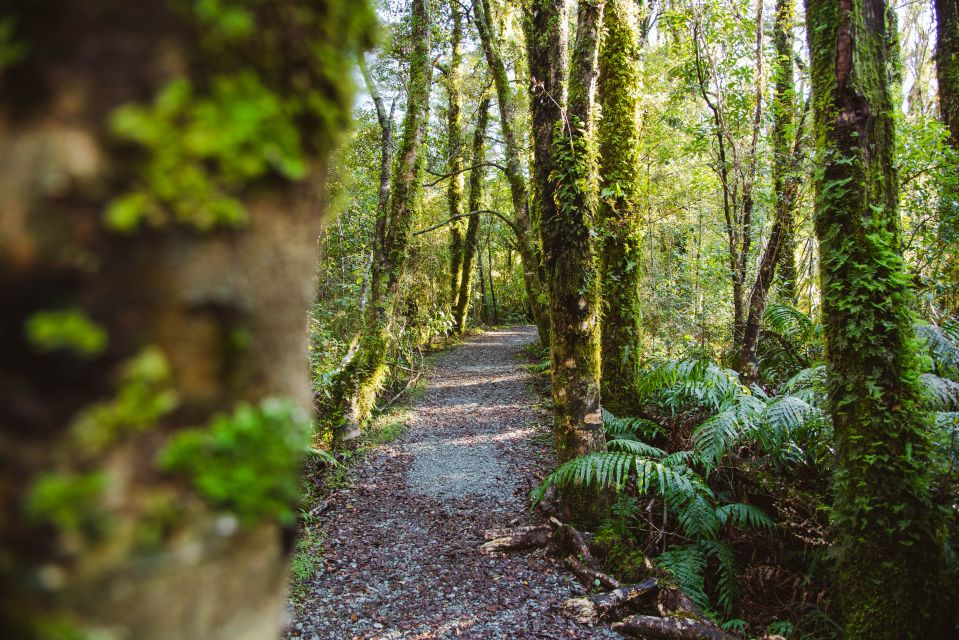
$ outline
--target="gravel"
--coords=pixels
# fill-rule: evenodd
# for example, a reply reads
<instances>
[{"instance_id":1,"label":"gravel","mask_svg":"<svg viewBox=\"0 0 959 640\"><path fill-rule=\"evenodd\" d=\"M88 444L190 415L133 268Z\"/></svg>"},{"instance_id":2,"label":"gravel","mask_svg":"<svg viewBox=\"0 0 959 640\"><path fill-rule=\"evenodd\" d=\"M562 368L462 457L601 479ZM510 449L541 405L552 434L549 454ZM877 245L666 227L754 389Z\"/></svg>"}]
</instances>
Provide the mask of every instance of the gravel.
<instances>
[{"instance_id":1,"label":"gravel","mask_svg":"<svg viewBox=\"0 0 959 640\"><path fill-rule=\"evenodd\" d=\"M290 605L291 620L285 638L364 640L619 638L607 628L581 625L560 615L557 604L584 591L560 565L541 550L493 557L478 554L485 529L537 523L528 508L528 492L553 465L546 416L535 408L529 374L520 366L520 351L536 338L531 326L491 331L444 354L433 369L426 395L414 404L408 432L352 469L353 486L337 493L328 516L322 571Z\"/></svg>"}]
</instances>

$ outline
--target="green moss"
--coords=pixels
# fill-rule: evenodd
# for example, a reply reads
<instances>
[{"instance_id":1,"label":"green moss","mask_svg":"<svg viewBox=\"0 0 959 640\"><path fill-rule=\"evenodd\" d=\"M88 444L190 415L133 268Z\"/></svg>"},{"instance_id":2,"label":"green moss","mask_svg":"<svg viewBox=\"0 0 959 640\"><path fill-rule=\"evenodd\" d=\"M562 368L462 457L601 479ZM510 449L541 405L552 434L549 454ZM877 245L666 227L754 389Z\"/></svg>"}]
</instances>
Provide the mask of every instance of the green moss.
<instances>
[{"instance_id":1,"label":"green moss","mask_svg":"<svg viewBox=\"0 0 959 640\"><path fill-rule=\"evenodd\" d=\"M308 440L309 422L307 417L293 402L270 398L253 407L242 403L231 415L223 414L215 416L207 427L183 431L173 436L157 457L158 465L162 470L189 478L191 487L216 508L232 511L245 525L263 519L273 519L288 525L294 521L293 507L299 496L300 459Z\"/></svg>"},{"instance_id":2,"label":"green moss","mask_svg":"<svg viewBox=\"0 0 959 640\"><path fill-rule=\"evenodd\" d=\"M275 10L267 0L201 0L197 2L173 1L174 10L197 34L197 50L192 58L203 62L189 73L171 80L148 105L124 105L112 113L112 129L117 138L136 147L140 159L125 191L116 196L105 209L105 224L116 232L129 233L147 227L161 227L176 224L203 230L244 225L247 214L242 202L251 186L273 177L298 182L308 175L311 156L327 152L349 126L352 85L342 79L350 77L351 57L343 52L367 46L376 19L366 2L339 0L309 6L308 11L293 0L287 10Z\"/></svg>"},{"instance_id":3,"label":"green moss","mask_svg":"<svg viewBox=\"0 0 959 640\"><path fill-rule=\"evenodd\" d=\"M26 322L25 329L27 338L33 346L44 351L52 351L62 349L68 349L81 355L88 356L99 354L108 346L108 334L80 309L70 309L58 311L44 311L33 314Z\"/></svg>"},{"instance_id":4,"label":"green moss","mask_svg":"<svg viewBox=\"0 0 959 640\"><path fill-rule=\"evenodd\" d=\"M161 418L175 409L178 404L177 394L173 387L169 365L163 353L157 347L146 347L123 365L119 384L115 396L109 400L94 404L84 409L73 424L73 438L85 451L100 452L124 435L141 432L155 427Z\"/></svg>"},{"instance_id":5,"label":"green moss","mask_svg":"<svg viewBox=\"0 0 959 640\"><path fill-rule=\"evenodd\" d=\"M602 371L602 397L604 407L618 415L635 415L639 409L636 388L641 352L641 308L639 292L639 268L641 249L637 195L639 160L639 130L637 116L639 92L639 53L633 4L623 0L612 0L604 11L604 31L599 59L598 93L603 115L598 132L598 146L602 151L600 167L601 186L598 231L600 241L599 266L603 321L601 327Z\"/></svg>"},{"instance_id":6,"label":"green moss","mask_svg":"<svg viewBox=\"0 0 959 640\"><path fill-rule=\"evenodd\" d=\"M26 501L25 513L32 521L50 523L63 533L73 533L94 534L101 533L106 522L99 504L107 485L107 477L104 473L96 472L87 474L67 473L50 473L42 475L33 483Z\"/></svg>"},{"instance_id":7,"label":"green moss","mask_svg":"<svg viewBox=\"0 0 959 640\"><path fill-rule=\"evenodd\" d=\"M828 391L835 436L836 460L832 516L836 532L837 588L845 619L845 637L852 639L915 638L935 637L943 608L938 605L943 592L940 517L930 498L930 442L928 418L921 408L912 309L913 299L901 252L894 140L895 111L889 68L899 55L887 41L887 15L868 0L852 0L847 11L829 0L808 0L807 23L816 25L809 36L817 158L815 217L821 255L820 268L828 361Z\"/></svg>"}]
</instances>

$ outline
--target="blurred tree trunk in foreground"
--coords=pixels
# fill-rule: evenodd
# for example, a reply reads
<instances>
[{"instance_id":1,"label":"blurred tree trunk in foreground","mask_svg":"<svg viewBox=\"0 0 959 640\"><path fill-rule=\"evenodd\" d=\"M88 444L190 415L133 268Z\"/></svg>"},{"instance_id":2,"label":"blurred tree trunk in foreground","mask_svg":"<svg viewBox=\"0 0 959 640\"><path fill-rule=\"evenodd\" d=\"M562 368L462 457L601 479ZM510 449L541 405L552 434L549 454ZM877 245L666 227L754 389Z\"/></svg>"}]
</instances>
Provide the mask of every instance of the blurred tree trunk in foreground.
<instances>
[{"instance_id":1,"label":"blurred tree trunk in foreground","mask_svg":"<svg viewBox=\"0 0 959 640\"><path fill-rule=\"evenodd\" d=\"M329 151L350 121L352 52L367 45L375 18L365 3L354 0L195 3L20 0L0 9L0 330L4 336L0 350L0 628L10 638L194 638L258 640L277 637L283 616L286 561L299 489L299 459L307 438L309 397L305 323Z\"/></svg>"}]
</instances>

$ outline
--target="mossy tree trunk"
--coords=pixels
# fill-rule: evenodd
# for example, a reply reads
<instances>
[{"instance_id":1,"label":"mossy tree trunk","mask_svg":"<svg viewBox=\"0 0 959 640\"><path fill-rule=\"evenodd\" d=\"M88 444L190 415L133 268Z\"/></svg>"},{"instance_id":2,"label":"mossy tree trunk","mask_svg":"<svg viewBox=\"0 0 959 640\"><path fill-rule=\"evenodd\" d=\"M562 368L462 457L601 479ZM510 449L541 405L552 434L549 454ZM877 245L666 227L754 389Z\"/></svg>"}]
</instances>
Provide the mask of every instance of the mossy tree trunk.
<instances>
[{"instance_id":1,"label":"mossy tree trunk","mask_svg":"<svg viewBox=\"0 0 959 640\"><path fill-rule=\"evenodd\" d=\"M903 262L897 204L897 175L894 159L894 101L891 95L889 65L895 60L894 39L887 39L887 7L883 0L806 0L817 158L815 224L821 252L820 270L828 360L828 387L836 450L832 515L836 537L838 599L844 614L845 637L852 639L936 638L944 614L939 518L929 496L929 454L928 417L921 408L910 289Z\"/></svg>"},{"instance_id":2,"label":"mossy tree trunk","mask_svg":"<svg viewBox=\"0 0 959 640\"><path fill-rule=\"evenodd\" d=\"M374 16L364 3L339 0L228 3L232 27L184 2L104 3L75 0L6 2L0 14L21 54L0 69L0 295L2 342L0 349L0 559L0 635L12 638L192 638L266 640L279 634L285 605L286 564L299 485L299 456L306 443L310 385L304 355L311 284L328 153L350 120L352 59L373 28Z\"/></svg>"},{"instance_id":3,"label":"mossy tree trunk","mask_svg":"<svg viewBox=\"0 0 959 640\"><path fill-rule=\"evenodd\" d=\"M639 88L639 45L634 4L628 0L610 0L604 11L604 28L599 57L598 99L603 115L598 131L598 145L601 150L600 175L599 235L600 239L599 265L602 308L601 344L602 380L601 390L603 407L617 415L638 415L636 391L641 351L641 310L639 294L639 269L641 243L636 195L639 166L638 94Z\"/></svg>"},{"instance_id":4,"label":"mossy tree trunk","mask_svg":"<svg viewBox=\"0 0 959 640\"><path fill-rule=\"evenodd\" d=\"M959 0L934 0L937 25L937 41L936 60L939 97L940 117L950 132L948 143L954 155L959 158ZM955 175L959 166L958 162L951 178L947 183L941 195L939 235L945 246L955 246L959 241L959 178ZM946 277L952 293L946 300L946 313L959 313L959 251L946 252L944 264Z\"/></svg>"},{"instance_id":5,"label":"mossy tree trunk","mask_svg":"<svg viewBox=\"0 0 959 640\"><path fill-rule=\"evenodd\" d=\"M413 217L420 200L423 162L422 146L429 116L429 100L432 80L431 35L429 0L413 0L411 8L411 37L412 47L408 98L401 139L397 151L386 218L377 227L369 289L369 299L364 314L362 328L331 382L326 396L315 403L320 422L331 425L337 439L351 439L359 435L361 424L368 419L387 371L386 358L391 339L391 331L397 307L400 281L406 267Z\"/></svg>"},{"instance_id":6,"label":"mossy tree trunk","mask_svg":"<svg viewBox=\"0 0 959 640\"><path fill-rule=\"evenodd\" d=\"M570 72L568 109L564 110L566 39L566 8L564 3L541 0L526 7L527 48L534 85L533 105L534 171L538 184L543 214L541 228L550 296L550 340L554 434L561 463L584 453L606 449L600 407L600 363L598 282L592 224L596 207L594 165L591 136L592 105L596 73L598 42L603 3L583 0L579 5L577 36ZM602 504L592 492L568 491L562 497L571 516L586 520L595 518Z\"/></svg>"},{"instance_id":7,"label":"mossy tree trunk","mask_svg":"<svg viewBox=\"0 0 959 640\"><path fill-rule=\"evenodd\" d=\"M762 253L754 284L751 289L743 333L739 364L745 382L750 383L758 379L757 351L762 320L770 292L779 266L785 271L780 279L784 297L788 302L795 298L795 279L794 214L800 186L799 161L802 122L796 115L796 95L793 76L793 47L792 30L794 18L794 0L777 0L773 37L776 57L773 69L774 81L773 110L773 175L774 219L770 234Z\"/></svg>"},{"instance_id":8,"label":"mossy tree trunk","mask_svg":"<svg viewBox=\"0 0 959 640\"><path fill-rule=\"evenodd\" d=\"M463 260L461 273L454 312L454 325L458 334L465 331L471 295L480 226L480 213L470 216L464 239ZM469 211L474 212L482 209L484 179L485 179L486 145L485 141L488 125L488 118L491 99L487 95L481 100L478 110L476 127L474 131L472 159L472 168L470 172L469 193Z\"/></svg>"},{"instance_id":9,"label":"mossy tree trunk","mask_svg":"<svg viewBox=\"0 0 959 640\"><path fill-rule=\"evenodd\" d=\"M481 43L493 80L497 96L506 160L506 174L509 184L515 219L514 230L523 266L524 286L531 312L541 343L549 345L549 326L545 268L542 249L531 216L527 183L521 160L520 124L516 98L500 49L489 0L477 0L474 4L475 20Z\"/></svg>"},{"instance_id":10,"label":"mossy tree trunk","mask_svg":"<svg viewBox=\"0 0 959 640\"><path fill-rule=\"evenodd\" d=\"M462 215L462 205L464 193L464 166L462 132L462 48L463 26L459 0L449 0L452 27L450 37L450 61L445 73L445 83L448 99L447 122L447 163L448 171L451 175L448 187L448 197L450 222L450 307L456 306L464 258L464 239L466 220L456 217Z\"/></svg>"}]
</instances>

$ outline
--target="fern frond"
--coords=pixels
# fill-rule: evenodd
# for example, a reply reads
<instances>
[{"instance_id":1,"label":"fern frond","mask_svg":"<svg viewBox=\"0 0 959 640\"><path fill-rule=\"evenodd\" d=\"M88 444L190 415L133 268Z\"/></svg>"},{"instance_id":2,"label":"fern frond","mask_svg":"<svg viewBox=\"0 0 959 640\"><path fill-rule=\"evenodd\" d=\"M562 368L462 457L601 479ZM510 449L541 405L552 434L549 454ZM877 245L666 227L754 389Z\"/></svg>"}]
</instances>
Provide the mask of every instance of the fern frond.
<instances>
[{"instance_id":1,"label":"fern frond","mask_svg":"<svg viewBox=\"0 0 959 640\"><path fill-rule=\"evenodd\" d=\"M656 565L668 572L687 596L701 609L709 609L709 599L706 593L705 584L705 572L707 564L707 557L697 545L671 549L663 553L655 559Z\"/></svg>"},{"instance_id":2,"label":"fern frond","mask_svg":"<svg viewBox=\"0 0 959 640\"><path fill-rule=\"evenodd\" d=\"M730 369L725 369L712 362L704 360L674 360L657 364L642 376L638 385L639 394L647 396L657 393L664 393L672 404L685 400L694 401L716 411L744 389L739 380L738 373Z\"/></svg>"},{"instance_id":3,"label":"fern frond","mask_svg":"<svg viewBox=\"0 0 959 640\"><path fill-rule=\"evenodd\" d=\"M927 373L920 376L927 400L928 407L933 410L944 411L959 409L959 383L930 373Z\"/></svg>"},{"instance_id":4,"label":"fern frond","mask_svg":"<svg viewBox=\"0 0 959 640\"><path fill-rule=\"evenodd\" d=\"M713 559L717 562L716 579L716 601L720 608L728 615L732 612L739 595L739 589L738 568L732 548L727 542L719 540L704 540L699 543L700 548L705 552L708 557Z\"/></svg>"},{"instance_id":5,"label":"fern frond","mask_svg":"<svg viewBox=\"0 0 959 640\"><path fill-rule=\"evenodd\" d=\"M642 418L619 417L614 415L606 410L602 408L602 416L604 428L607 437L621 438L643 434L655 433L663 428L656 423L646 419Z\"/></svg>"},{"instance_id":6,"label":"fern frond","mask_svg":"<svg viewBox=\"0 0 959 640\"><path fill-rule=\"evenodd\" d=\"M743 527L764 528L768 529L773 527L774 522L771 517L758 507L742 503L730 503L721 506L715 511L719 519L724 525L728 523Z\"/></svg>"},{"instance_id":7,"label":"fern frond","mask_svg":"<svg viewBox=\"0 0 959 640\"><path fill-rule=\"evenodd\" d=\"M763 321L771 330L793 342L802 343L817 335L822 328L815 324L809 316L795 308L781 303L773 303L768 305L763 317Z\"/></svg>"},{"instance_id":8,"label":"fern frond","mask_svg":"<svg viewBox=\"0 0 959 640\"><path fill-rule=\"evenodd\" d=\"M936 373L942 376L951 378L959 376L959 338L959 328L955 323L949 322L940 327L934 324L917 325L914 327L916 334L923 342L933 360Z\"/></svg>"},{"instance_id":9,"label":"fern frond","mask_svg":"<svg viewBox=\"0 0 959 640\"><path fill-rule=\"evenodd\" d=\"M607 441L607 448L611 451L620 451L630 453L641 456L655 458L661 458L666 455L663 450L638 440L628 439L618 439L612 439Z\"/></svg>"}]
</instances>

